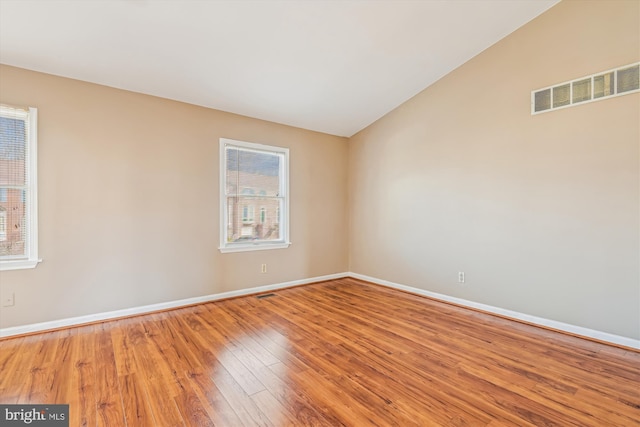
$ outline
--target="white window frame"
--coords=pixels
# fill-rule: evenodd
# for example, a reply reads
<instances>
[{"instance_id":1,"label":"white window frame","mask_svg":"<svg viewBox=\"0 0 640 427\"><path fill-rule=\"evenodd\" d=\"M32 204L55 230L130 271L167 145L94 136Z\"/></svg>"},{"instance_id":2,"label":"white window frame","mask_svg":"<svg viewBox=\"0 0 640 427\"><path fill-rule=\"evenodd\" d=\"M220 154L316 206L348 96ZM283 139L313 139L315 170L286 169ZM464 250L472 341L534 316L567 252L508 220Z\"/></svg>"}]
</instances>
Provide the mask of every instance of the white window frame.
<instances>
[{"instance_id":1,"label":"white window frame","mask_svg":"<svg viewBox=\"0 0 640 427\"><path fill-rule=\"evenodd\" d=\"M25 253L24 255L4 256L0 256L0 271L35 268L42 260L38 258L38 236L37 171L37 108L31 107L27 109L16 108L4 105L0 105L0 115L4 117L22 119L26 121L27 133L27 137L25 150L28 154L27 158L24 189L26 193L26 200L27 205L25 217L25 221L28 225L28 229Z\"/></svg>"},{"instance_id":2,"label":"white window frame","mask_svg":"<svg viewBox=\"0 0 640 427\"><path fill-rule=\"evenodd\" d=\"M220 138L219 145L220 167L220 241L219 250L223 253L278 249L288 248L291 244L289 237L289 206L290 202L289 191L289 149L280 147L222 138ZM281 155L283 160L280 164L280 195L283 199L281 214L281 220L279 225L280 239L276 240L260 240L236 242L228 242L228 236L229 212L226 191L227 184L226 179L227 161L226 146L236 147L242 149Z\"/></svg>"}]
</instances>

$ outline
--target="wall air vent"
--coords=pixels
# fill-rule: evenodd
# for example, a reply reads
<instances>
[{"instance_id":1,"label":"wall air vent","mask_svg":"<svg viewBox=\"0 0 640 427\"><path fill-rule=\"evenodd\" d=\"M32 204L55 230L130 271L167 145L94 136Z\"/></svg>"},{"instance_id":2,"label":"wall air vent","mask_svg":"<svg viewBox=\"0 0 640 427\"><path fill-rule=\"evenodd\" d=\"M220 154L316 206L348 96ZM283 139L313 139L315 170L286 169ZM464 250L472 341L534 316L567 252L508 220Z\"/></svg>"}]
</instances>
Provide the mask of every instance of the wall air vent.
<instances>
[{"instance_id":1,"label":"wall air vent","mask_svg":"<svg viewBox=\"0 0 640 427\"><path fill-rule=\"evenodd\" d=\"M635 63L573 80L537 90L531 91L531 111L532 115L617 96L640 92L640 63Z\"/></svg>"}]
</instances>

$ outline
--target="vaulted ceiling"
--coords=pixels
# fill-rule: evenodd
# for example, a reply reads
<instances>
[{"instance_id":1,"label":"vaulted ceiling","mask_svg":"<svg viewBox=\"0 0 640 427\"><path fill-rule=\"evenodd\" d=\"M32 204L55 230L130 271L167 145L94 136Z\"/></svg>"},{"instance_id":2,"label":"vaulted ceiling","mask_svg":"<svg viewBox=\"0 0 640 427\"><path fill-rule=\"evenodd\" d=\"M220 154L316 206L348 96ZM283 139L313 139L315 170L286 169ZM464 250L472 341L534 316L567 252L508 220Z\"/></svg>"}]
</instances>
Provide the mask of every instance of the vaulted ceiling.
<instances>
[{"instance_id":1,"label":"vaulted ceiling","mask_svg":"<svg viewBox=\"0 0 640 427\"><path fill-rule=\"evenodd\" d=\"M554 5L558 0L478 0L370 1L364 0L318 1L245 0L231 1L193 0L64 0L0 0L0 63L181 101L335 135L350 136L359 131L479 53Z\"/></svg>"}]
</instances>

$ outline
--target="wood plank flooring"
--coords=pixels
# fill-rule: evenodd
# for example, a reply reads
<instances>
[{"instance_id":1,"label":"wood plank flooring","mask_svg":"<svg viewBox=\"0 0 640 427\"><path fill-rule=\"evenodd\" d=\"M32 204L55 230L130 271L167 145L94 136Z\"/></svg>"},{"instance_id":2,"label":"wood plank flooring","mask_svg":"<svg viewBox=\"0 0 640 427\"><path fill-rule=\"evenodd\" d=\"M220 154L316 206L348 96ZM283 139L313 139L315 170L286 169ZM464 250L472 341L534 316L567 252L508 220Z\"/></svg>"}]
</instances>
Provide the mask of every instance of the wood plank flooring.
<instances>
[{"instance_id":1,"label":"wood plank flooring","mask_svg":"<svg viewBox=\"0 0 640 427\"><path fill-rule=\"evenodd\" d=\"M70 426L376 426L640 426L640 353L600 344L479 313L353 279L342 279L278 291L270 298L245 297L115 321L0 341L0 403L70 403Z\"/></svg>"}]
</instances>

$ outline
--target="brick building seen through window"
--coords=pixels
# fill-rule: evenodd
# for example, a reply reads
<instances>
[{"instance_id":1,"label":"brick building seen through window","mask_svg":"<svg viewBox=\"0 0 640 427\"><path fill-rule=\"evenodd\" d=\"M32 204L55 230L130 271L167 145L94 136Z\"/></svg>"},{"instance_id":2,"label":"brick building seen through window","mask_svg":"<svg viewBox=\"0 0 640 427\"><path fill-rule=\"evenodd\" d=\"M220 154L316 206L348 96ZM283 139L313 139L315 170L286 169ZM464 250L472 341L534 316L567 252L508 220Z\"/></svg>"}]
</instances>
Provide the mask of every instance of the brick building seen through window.
<instances>
[{"instance_id":1,"label":"brick building seen through window","mask_svg":"<svg viewBox=\"0 0 640 427\"><path fill-rule=\"evenodd\" d=\"M21 188L25 182L25 168L26 164L25 141L26 136L25 121L8 117L0 117L0 256L19 256L25 254L26 235L25 230L26 211L25 196L25 189Z\"/></svg>"}]
</instances>

